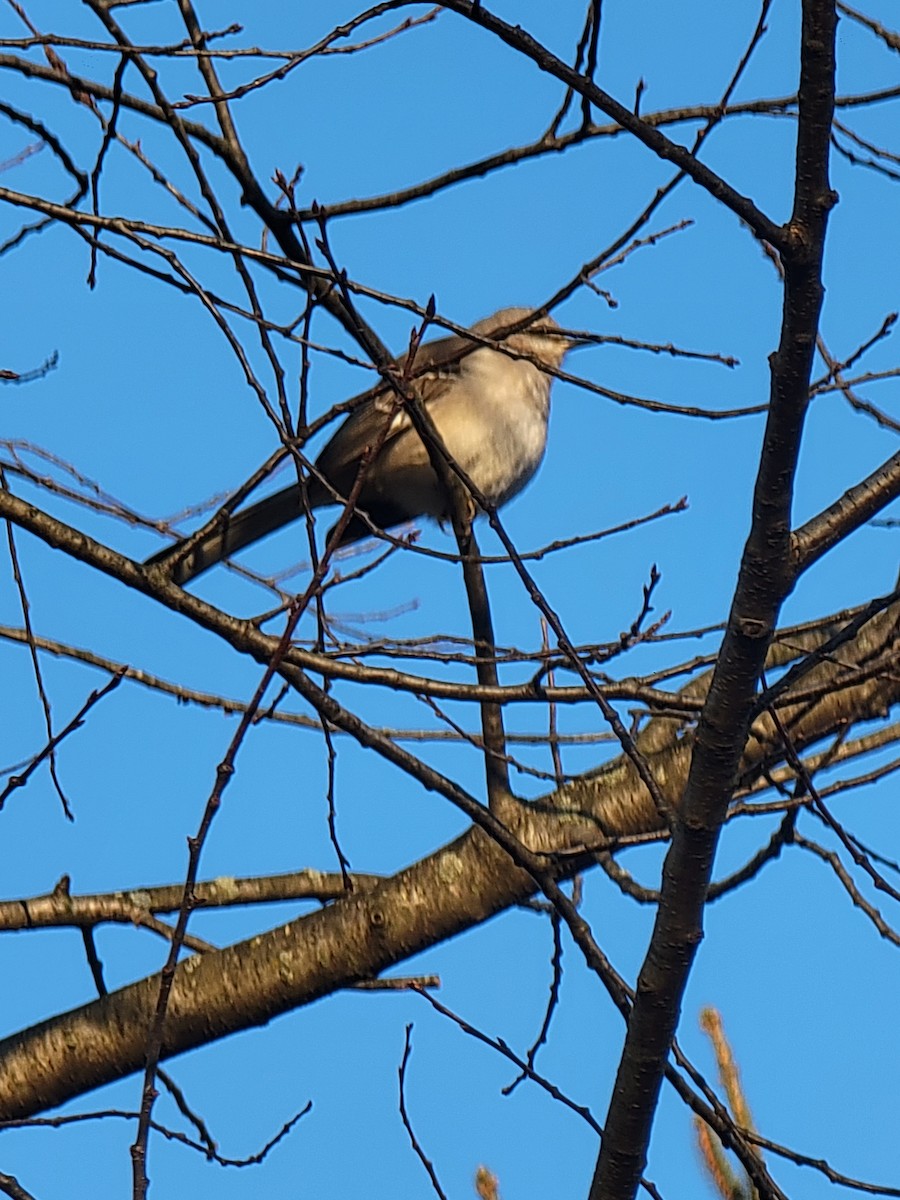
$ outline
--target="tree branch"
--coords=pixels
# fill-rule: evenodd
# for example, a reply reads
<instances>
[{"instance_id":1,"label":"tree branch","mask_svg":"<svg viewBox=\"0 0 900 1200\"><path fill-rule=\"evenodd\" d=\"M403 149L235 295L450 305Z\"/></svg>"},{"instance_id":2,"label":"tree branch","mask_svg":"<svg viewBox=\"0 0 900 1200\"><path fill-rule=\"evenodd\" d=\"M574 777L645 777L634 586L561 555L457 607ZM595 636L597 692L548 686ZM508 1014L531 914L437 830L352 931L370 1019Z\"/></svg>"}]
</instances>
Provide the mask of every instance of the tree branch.
<instances>
[{"instance_id":1,"label":"tree branch","mask_svg":"<svg viewBox=\"0 0 900 1200\"><path fill-rule=\"evenodd\" d=\"M828 152L833 108L835 16L833 0L804 0L794 206L787 237L779 238L785 273L783 318L780 345L772 359L770 406L754 494L752 522L726 631L696 735L690 771L664 867L661 899L651 940L641 971L590 1195L591 1200L626 1200L634 1195L645 1166L652 1122L686 983L703 931L703 912L718 838L746 742L758 683L781 605L793 585L790 533L793 484L805 414L822 295L821 270L827 215L835 200L828 183Z\"/></svg>"},{"instance_id":2,"label":"tree branch","mask_svg":"<svg viewBox=\"0 0 900 1200\"><path fill-rule=\"evenodd\" d=\"M792 539L794 571L797 577L838 543L869 520L900 495L900 451L858 484L848 490L835 502L794 532Z\"/></svg>"},{"instance_id":3,"label":"tree branch","mask_svg":"<svg viewBox=\"0 0 900 1200\"><path fill-rule=\"evenodd\" d=\"M420 951L471 928L535 893L536 885L490 838L476 828L395 876L339 899L336 903L232 947L191 959L177 966L162 1053L165 1058L260 1023L363 979L369 979ZM30 1115L139 1069L146 1050L146 1031L158 991L158 976L153 976L0 1042L0 1120ZM558 880L590 866L600 850L614 846L616 836L659 830L659 817L631 763L623 755L528 805L520 805L514 835L534 852L547 857L547 871ZM827 681L894 642L900 603L873 619L845 649L843 666L820 662L806 681L823 685L821 699L797 710L782 708L782 718L798 752L900 701L900 678L895 672L869 678L852 688L826 689ZM693 745L677 720L656 718L642 736L642 749L667 796L675 802L685 788ZM750 743L739 767L748 773L767 757L765 740Z\"/></svg>"}]
</instances>

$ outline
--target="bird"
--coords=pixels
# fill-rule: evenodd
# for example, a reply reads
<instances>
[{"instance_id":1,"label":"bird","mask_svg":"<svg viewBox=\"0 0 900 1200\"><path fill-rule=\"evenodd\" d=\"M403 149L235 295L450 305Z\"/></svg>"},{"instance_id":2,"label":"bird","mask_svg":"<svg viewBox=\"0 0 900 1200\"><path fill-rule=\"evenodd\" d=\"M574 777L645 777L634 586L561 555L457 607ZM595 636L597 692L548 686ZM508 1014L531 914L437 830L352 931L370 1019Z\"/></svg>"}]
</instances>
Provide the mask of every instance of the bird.
<instances>
[{"instance_id":1,"label":"bird","mask_svg":"<svg viewBox=\"0 0 900 1200\"><path fill-rule=\"evenodd\" d=\"M488 504L497 509L522 490L538 469L546 448L552 377L547 371L558 370L567 352L577 343L548 315L533 318L533 309L512 306L474 323L468 337L456 335L421 344L415 351L411 374L423 403L451 456ZM396 392L384 383L348 404L351 411L321 451L306 484L306 507L298 482L222 519L188 549L186 537L149 558L146 565L162 566L177 584L186 584L219 562L314 509L340 503L353 488L365 456L369 456L352 516L339 542L342 546L372 535L373 526L383 530L423 517L448 518L450 500L432 467L428 451ZM494 340L511 354L471 339ZM408 355L397 360L397 369L402 371Z\"/></svg>"}]
</instances>

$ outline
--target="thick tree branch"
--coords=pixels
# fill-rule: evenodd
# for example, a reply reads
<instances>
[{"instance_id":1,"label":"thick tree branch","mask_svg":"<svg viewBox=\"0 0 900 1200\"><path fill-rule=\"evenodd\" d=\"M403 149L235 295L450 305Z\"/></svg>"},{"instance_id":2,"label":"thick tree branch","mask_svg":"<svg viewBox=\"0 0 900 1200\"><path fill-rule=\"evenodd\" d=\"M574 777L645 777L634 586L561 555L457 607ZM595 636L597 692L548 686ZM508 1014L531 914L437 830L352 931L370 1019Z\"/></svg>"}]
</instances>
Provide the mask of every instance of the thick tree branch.
<instances>
[{"instance_id":1,"label":"thick tree branch","mask_svg":"<svg viewBox=\"0 0 900 1200\"><path fill-rule=\"evenodd\" d=\"M186 961L176 970L163 1053L167 1057L252 1026L398 964L419 951L461 933L534 893L536 884L483 832L472 831L397 875L342 898L329 907L230 948ZM158 991L158 977L154 976L0 1042L0 1120L31 1115L140 1068L146 1048L146 1033ZM534 852L549 856L546 864L556 880L589 866L600 849L615 844L615 836L659 829L659 817L631 763L623 756L529 805L520 805L514 835ZM818 702L780 710L798 752L857 721L881 714L900 699L900 677L894 672L869 677L856 686L828 690L826 683L894 643L900 604L871 620L843 653L844 666L820 662L806 682L823 685ZM685 788L693 743L676 719L656 718L642 739L642 749L667 796L675 803ZM749 743L739 768L748 773L766 759L776 735L759 721L760 738ZM811 649L822 636L812 636Z\"/></svg>"},{"instance_id":2,"label":"thick tree branch","mask_svg":"<svg viewBox=\"0 0 900 1200\"><path fill-rule=\"evenodd\" d=\"M794 532L793 539L793 559L795 572L798 576L842 540L869 520L900 495L900 451L858 484L851 488L831 505Z\"/></svg>"},{"instance_id":3,"label":"thick tree branch","mask_svg":"<svg viewBox=\"0 0 900 1200\"><path fill-rule=\"evenodd\" d=\"M790 540L793 485L805 414L822 296L821 270L827 215L835 200L828 182L828 152L833 109L835 16L834 0L804 0L794 205L787 238L780 239L784 265L784 305L780 346L772 359L770 406L754 494L752 521L726 632L696 734L691 767L664 867L661 898L651 942L643 963L590 1195L591 1200L631 1200L643 1172L657 1100L689 973L703 933L703 911L717 843L746 742L759 680L781 605L794 583Z\"/></svg>"}]
</instances>

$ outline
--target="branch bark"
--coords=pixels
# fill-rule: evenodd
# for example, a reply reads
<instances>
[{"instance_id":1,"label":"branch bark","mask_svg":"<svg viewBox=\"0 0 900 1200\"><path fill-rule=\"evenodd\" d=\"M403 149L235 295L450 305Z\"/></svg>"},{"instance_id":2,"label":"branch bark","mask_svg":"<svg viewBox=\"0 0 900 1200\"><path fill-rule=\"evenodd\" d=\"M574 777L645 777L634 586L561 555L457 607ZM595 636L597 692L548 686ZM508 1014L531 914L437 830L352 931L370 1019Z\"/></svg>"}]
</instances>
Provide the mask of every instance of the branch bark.
<instances>
[{"instance_id":1,"label":"branch bark","mask_svg":"<svg viewBox=\"0 0 900 1200\"><path fill-rule=\"evenodd\" d=\"M664 867L661 899L651 940L641 971L589 1200L625 1200L635 1195L645 1165L653 1118L688 976L703 935L703 913L719 836L747 740L758 685L782 603L795 583L791 550L791 505L823 292L821 274L827 216L836 199L828 182L828 154L834 99L836 17L833 0L804 0L801 37L801 68L793 214L779 244L784 266L784 301L780 344L771 361L770 406L754 494L752 522L724 639L696 735L691 766Z\"/></svg>"},{"instance_id":2,"label":"branch bark","mask_svg":"<svg viewBox=\"0 0 900 1200\"><path fill-rule=\"evenodd\" d=\"M535 893L535 883L482 831L475 829L398 874L316 912L234 946L188 959L176 968L162 1054L168 1057L269 1020L360 980L369 979L414 954L473 927ZM0 1041L0 1120L27 1117L129 1074L143 1066L148 1029L159 990L156 975ZM615 838L659 829L659 817L631 762L623 756L529 804L519 804L512 833L535 853L548 856L548 869L556 880L590 866L601 849L615 846ZM895 670L864 678L857 686L827 687L897 642L900 603L870 621L844 651L843 664L819 663L803 683L823 686L819 701L780 710L798 752L858 720L879 716L900 700L900 676ZM666 717L652 721L642 737L642 749L667 796L675 801L685 790L693 746L680 721ZM768 763L776 734L760 716L739 767L746 775ZM807 635L811 651L823 635Z\"/></svg>"}]
</instances>

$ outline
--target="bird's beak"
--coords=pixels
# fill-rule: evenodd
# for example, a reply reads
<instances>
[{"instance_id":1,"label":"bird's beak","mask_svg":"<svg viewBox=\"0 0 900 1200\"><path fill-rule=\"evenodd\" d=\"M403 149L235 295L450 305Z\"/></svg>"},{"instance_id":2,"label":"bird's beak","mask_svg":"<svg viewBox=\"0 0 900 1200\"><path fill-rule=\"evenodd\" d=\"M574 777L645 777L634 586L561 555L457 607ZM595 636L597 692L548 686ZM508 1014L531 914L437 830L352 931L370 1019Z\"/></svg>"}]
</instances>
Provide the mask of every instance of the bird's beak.
<instances>
[{"instance_id":1,"label":"bird's beak","mask_svg":"<svg viewBox=\"0 0 900 1200\"><path fill-rule=\"evenodd\" d=\"M599 344L596 336L585 332L565 331L565 335L569 351Z\"/></svg>"}]
</instances>

